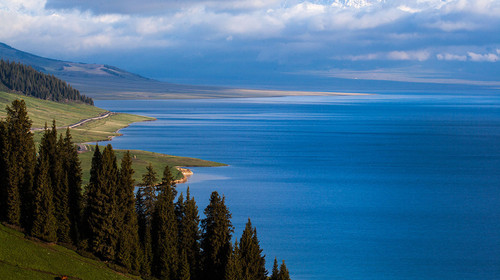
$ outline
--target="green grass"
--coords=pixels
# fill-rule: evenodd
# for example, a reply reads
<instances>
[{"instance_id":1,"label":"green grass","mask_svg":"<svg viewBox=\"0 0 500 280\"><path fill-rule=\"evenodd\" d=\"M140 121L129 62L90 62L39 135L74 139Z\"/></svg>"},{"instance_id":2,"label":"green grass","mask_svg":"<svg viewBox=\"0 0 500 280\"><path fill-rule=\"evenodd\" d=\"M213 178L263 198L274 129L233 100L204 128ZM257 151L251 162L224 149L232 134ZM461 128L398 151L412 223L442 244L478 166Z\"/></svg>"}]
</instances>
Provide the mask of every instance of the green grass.
<instances>
[{"instance_id":1,"label":"green grass","mask_svg":"<svg viewBox=\"0 0 500 280\"><path fill-rule=\"evenodd\" d=\"M74 128L70 130L75 143L80 143L102 141L111 139L109 138L122 135L116 131L128 126L130 123L138 122L155 120L154 118L135 115L122 113L118 113L105 118L106 119L95 120Z\"/></svg>"},{"instance_id":2,"label":"green grass","mask_svg":"<svg viewBox=\"0 0 500 280\"><path fill-rule=\"evenodd\" d=\"M43 128L46 122L51 125L52 119L55 119L57 126L64 126L76 123L81 120L97 116L106 110L84 104L72 103L59 103L11 93L0 92L0 107L3 108L0 112L0 118L5 117L6 113L4 108L17 98L21 98L25 100L27 107L28 113L33 122L33 128ZM83 143L107 140L111 137L122 135L117 131L135 122L156 120L154 118L122 113L117 113L103 119L91 121L70 130L75 143ZM161 154L143 151L132 150L133 163L133 167L136 171L133 178L138 182L142 182L142 176L146 171L146 166L151 162L158 175L159 180L162 176L165 165L171 166L173 175L177 179L182 178L182 174L174 167L201 167L224 166L224 164L192 158L180 157ZM92 152L88 152L80 154L83 172L83 183L85 184L89 181ZM34 139L37 144L40 143L43 131L34 131ZM119 163L125 151L115 150ZM65 129L59 129L59 133L65 133Z\"/></svg>"},{"instance_id":3,"label":"green grass","mask_svg":"<svg viewBox=\"0 0 500 280\"><path fill-rule=\"evenodd\" d=\"M0 118L5 117L6 115L5 107L11 104L14 99L24 99L26 103L29 116L33 123L32 128L43 128L46 122L50 127L54 118L58 127L65 126L76 123L83 119L95 117L107 110L85 104L75 103L61 103L39 99L12 93L0 92ZM115 131L125 127L134 122L153 120L155 118L119 113L118 113L104 119L91 121L72 129L71 130L74 142L79 143L106 140L113 136L121 135ZM39 142L44 131L35 131L34 135L35 142ZM65 132L61 129L61 133Z\"/></svg>"},{"instance_id":4,"label":"green grass","mask_svg":"<svg viewBox=\"0 0 500 280\"><path fill-rule=\"evenodd\" d=\"M146 173L146 167L151 163L158 176L158 179L161 179L165 166L170 166L175 179L180 179L184 176L174 167L208 167L227 166L227 165L220 163L193 158L175 156L138 150L131 150L130 152L132 157L134 173L134 178L137 183L142 181L142 175ZM90 170L93 153L94 152L91 151L80 154L80 157L83 174L83 183L84 185L88 183L90 176ZM122 150L114 150L117 157L117 164L120 165L120 162L123 156L126 151ZM100 147L101 153L104 147ZM95 148L91 147L92 151Z\"/></svg>"},{"instance_id":5,"label":"green grass","mask_svg":"<svg viewBox=\"0 0 500 280\"><path fill-rule=\"evenodd\" d=\"M140 277L119 273L107 267L106 263L83 257L78 254L74 251L58 245L35 241L24 238L24 234L0 224L0 279L6 280L15 279L49 279L53 280L63 275L69 276L72 279L140 279Z\"/></svg>"},{"instance_id":6,"label":"green grass","mask_svg":"<svg viewBox=\"0 0 500 280\"><path fill-rule=\"evenodd\" d=\"M43 128L46 122L50 126L54 118L59 126L64 126L75 123L81 120L99 115L101 113L106 112L106 110L93 106L77 103L61 103L45 100L35 98L12 93L0 92L0 117L5 117L6 114L5 107L11 104L14 99L23 99L25 100L30 118L33 121L32 128Z\"/></svg>"}]
</instances>

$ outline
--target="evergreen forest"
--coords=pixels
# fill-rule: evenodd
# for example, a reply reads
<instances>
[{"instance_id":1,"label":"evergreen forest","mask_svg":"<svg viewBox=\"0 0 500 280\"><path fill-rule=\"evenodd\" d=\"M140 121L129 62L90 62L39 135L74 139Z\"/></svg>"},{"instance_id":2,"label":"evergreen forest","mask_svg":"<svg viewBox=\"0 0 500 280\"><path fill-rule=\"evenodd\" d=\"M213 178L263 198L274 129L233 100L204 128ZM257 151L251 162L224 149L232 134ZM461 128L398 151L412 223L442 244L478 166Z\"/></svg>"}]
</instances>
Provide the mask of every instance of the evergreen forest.
<instances>
[{"instance_id":1,"label":"evergreen forest","mask_svg":"<svg viewBox=\"0 0 500 280\"><path fill-rule=\"evenodd\" d=\"M93 154L89 185L82 186L82 171L76 148L69 129L62 133L57 132L55 120L50 127L46 125L38 150L35 145L29 117L23 100L16 100L6 108L7 117L0 121L0 220L5 224L24 232L26 236L50 243L57 243L75 249L82 255L97 258L108 263L117 270L138 275L145 279L192 280L206 279L211 280L285 280L290 279L289 272L283 260L279 266L276 257L271 273L266 270L265 257L259 243L256 229L249 218L240 239L233 238L234 228L231 221L231 214L225 203L225 198L214 191L204 212L205 218L201 219L197 205L188 188L186 193L177 193L175 182L168 165L162 174L157 174L150 165L139 183L134 181L131 155L127 152L119 163L111 145L104 147L96 146Z\"/></svg>"},{"instance_id":2,"label":"evergreen forest","mask_svg":"<svg viewBox=\"0 0 500 280\"><path fill-rule=\"evenodd\" d=\"M28 96L32 96L37 98L59 102L80 102L93 105L93 99L84 95L81 95L79 91L73 88L64 81L61 80L52 75L48 75L38 71L29 66L14 62L11 62L0 60L0 89L4 88L4 89L22 94Z\"/></svg>"}]
</instances>

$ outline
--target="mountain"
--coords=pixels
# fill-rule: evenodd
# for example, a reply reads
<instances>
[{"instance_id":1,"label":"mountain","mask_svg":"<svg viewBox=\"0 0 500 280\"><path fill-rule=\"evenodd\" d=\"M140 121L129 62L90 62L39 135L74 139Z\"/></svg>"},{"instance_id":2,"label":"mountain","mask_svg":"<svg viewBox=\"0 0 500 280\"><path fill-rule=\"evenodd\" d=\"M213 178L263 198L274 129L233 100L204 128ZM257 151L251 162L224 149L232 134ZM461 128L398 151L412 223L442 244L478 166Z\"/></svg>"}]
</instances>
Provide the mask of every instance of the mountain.
<instances>
[{"instance_id":1,"label":"mountain","mask_svg":"<svg viewBox=\"0 0 500 280\"><path fill-rule=\"evenodd\" d=\"M232 90L227 88L217 87L182 85L163 82L143 77L112 66L101 64L89 64L57 60L39 56L13 48L3 43L0 43L0 59L19 62L30 66L42 72L53 75L67 82L82 93L96 99L128 99L161 98L183 98L222 97L235 95L238 96L237 90Z\"/></svg>"},{"instance_id":2,"label":"mountain","mask_svg":"<svg viewBox=\"0 0 500 280\"><path fill-rule=\"evenodd\" d=\"M185 85L169 83L143 77L112 66L101 64L90 64L64 61L47 58L21 51L0 42L0 59L19 62L31 66L37 70L54 76L65 81L82 94L95 99L177 99L196 98L261 97L301 95L315 96L320 95L350 95L353 93L347 93L312 91L304 91L247 89L207 86Z\"/></svg>"}]
</instances>

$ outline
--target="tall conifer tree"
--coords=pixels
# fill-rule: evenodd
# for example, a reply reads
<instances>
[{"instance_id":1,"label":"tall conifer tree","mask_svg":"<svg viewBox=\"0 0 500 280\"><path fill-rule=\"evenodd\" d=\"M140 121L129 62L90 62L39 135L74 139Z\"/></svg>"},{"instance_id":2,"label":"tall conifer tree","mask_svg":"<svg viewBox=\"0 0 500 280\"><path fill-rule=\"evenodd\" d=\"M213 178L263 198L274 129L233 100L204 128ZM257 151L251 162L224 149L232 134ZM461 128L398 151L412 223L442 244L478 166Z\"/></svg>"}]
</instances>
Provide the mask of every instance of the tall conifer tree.
<instances>
[{"instance_id":1,"label":"tall conifer tree","mask_svg":"<svg viewBox=\"0 0 500 280\"><path fill-rule=\"evenodd\" d=\"M108 260L114 260L117 241L117 232L114 226L116 221L116 191L118 179L118 171L116 159L114 152L110 144L109 143L103 151L102 156L101 169L99 173L99 184L96 193L96 206L93 213L94 220L92 232L93 236L92 243L90 244L92 252L103 259Z\"/></svg>"},{"instance_id":2,"label":"tall conifer tree","mask_svg":"<svg viewBox=\"0 0 500 280\"><path fill-rule=\"evenodd\" d=\"M70 233L69 207L68 204L68 195L66 177L63 172L61 148L62 138L60 138L58 143L56 123L54 119L52 124L52 128L48 129L46 124L44 133L41 140L39 151L39 156L46 158L49 164L48 169L51 185L55 210L55 215L57 222L57 232L58 242L67 243L71 242Z\"/></svg>"},{"instance_id":3,"label":"tall conifer tree","mask_svg":"<svg viewBox=\"0 0 500 280\"><path fill-rule=\"evenodd\" d=\"M190 270L190 274L193 279L199 279L200 273L200 262L201 258L200 245L200 233L199 226L200 220L196 203L194 197L191 197L189 187L187 189L186 201L181 199L182 193L179 197L177 204L184 204L176 211L181 211L181 215L177 214L179 217L179 252L185 251Z\"/></svg>"},{"instance_id":4,"label":"tall conifer tree","mask_svg":"<svg viewBox=\"0 0 500 280\"><path fill-rule=\"evenodd\" d=\"M189 280L193 279L191 277L189 265L186 253L184 252L186 251L182 251L180 261L181 261L179 269L179 275L178 279L181 280Z\"/></svg>"},{"instance_id":5,"label":"tall conifer tree","mask_svg":"<svg viewBox=\"0 0 500 280\"><path fill-rule=\"evenodd\" d=\"M102 155L97 144L91 161L90 178L89 183L86 188L85 196L86 202L83 219L83 230L82 234L87 243L86 248L91 250L90 245L92 244L94 237L95 224L98 223L96 213L100 204L98 196L98 190L100 187L100 172L102 164Z\"/></svg>"},{"instance_id":6,"label":"tall conifer tree","mask_svg":"<svg viewBox=\"0 0 500 280\"><path fill-rule=\"evenodd\" d=\"M111 145L107 145L101 154L97 145L92 161L91 176L87 191L87 206L85 212L85 221L87 226L88 246L91 252L103 259L108 260L113 260L115 255L116 241L116 230L114 227L116 216L116 206L115 199L118 176L118 170L116 162L116 158L112 149Z\"/></svg>"},{"instance_id":7,"label":"tall conifer tree","mask_svg":"<svg viewBox=\"0 0 500 280\"><path fill-rule=\"evenodd\" d=\"M52 162L49 170L51 170L53 180L58 180L58 182L52 183L56 213L57 225L57 231L58 241L62 243L72 243L71 234L71 224L70 217L68 175L64 170L63 162L65 157L64 150L64 140L61 134L57 143L54 156L55 158ZM52 130L56 132L55 122L54 120Z\"/></svg>"},{"instance_id":8,"label":"tall conifer tree","mask_svg":"<svg viewBox=\"0 0 500 280\"><path fill-rule=\"evenodd\" d=\"M135 186L133 177L132 160L128 150L121 161L121 167L119 175L119 182L116 195L117 199L117 223L115 226L118 230L118 240L116 261L130 270L139 271L140 269L140 248L138 232L138 224L137 215L135 209L134 186Z\"/></svg>"},{"instance_id":9,"label":"tall conifer tree","mask_svg":"<svg viewBox=\"0 0 500 280\"><path fill-rule=\"evenodd\" d=\"M158 196L152 218L152 227L153 269L153 274L160 279L176 279L177 277L179 255L178 254L177 240L178 234L178 228L175 214L173 188L169 186L165 186L161 190L160 194Z\"/></svg>"},{"instance_id":10,"label":"tall conifer tree","mask_svg":"<svg viewBox=\"0 0 500 280\"><path fill-rule=\"evenodd\" d=\"M151 163L147 167L147 172L143 174L141 186L139 188L137 194L137 208L139 227L139 233L143 254L142 260L143 260L141 271L145 274L150 274L153 258L152 244L151 227L151 222L156 200L156 186L158 182L157 175Z\"/></svg>"},{"instance_id":11,"label":"tall conifer tree","mask_svg":"<svg viewBox=\"0 0 500 280\"><path fill-rule=\"evenodd\" d=\"M245 269L243 271L243 278L247 279L262 280L267 280L267 272L265 266L265 258L262 253L257 236L256 229L252 227L250 219L249 218L240 240L239 254L240 254L242 265Z\"/></svg>"},{"instance_id":12,"label":"tall conifer tree","mask_svg":"<svg viewBox=\"0 0 500 280\"><path fill-rule=\"evenodd\" d=\"M8 170L7 161L8 157L7 138L7 129L6 122L0 119L0 221L5 221L6 219L7 199L8 195L7 194Z\"/></svg>"},{"instance_id":13,"label":"tall conifer tree","mask_svg":"<svg viewBox=\"0 0 500 280\"><path fill-rule=\"evenodd\" d=\"M280 270L278 280L290 280L290 277L289 272L285 264L285 261L283 260L281 265L280 266Z\"/></svg>"},{"instance_id":14,"label":"tall conifer tree","mask_svg":"<svg viewBox=\"0 0 500 280\"><path fill-rule=\"evenodd\" d=\"M169 165L165 166L161 183L159 187L161 188L164 187L168 186L172 189L174 197L178 196L177 195L176 185L175 180L172 173L171 174L171 169Z\"/></svg>"},{"instance_id":15,"label":"tall conifer tree","mask_svg":"<svg viewBox=\"0 0 500 280\"><path fill-rule=\"evenodd\" d=\"M232 246L226 269L225 276L224 280L236 280L251 279L249 278L243 278L243 269L239 252L238 246L238 242L236 240L233 248Z\"/></svg>"},{"instance_id":16,"label":"tall conifer tree","mask_svg":"<svg viewBox=\"0 0 500 280\"><path fill-rule=\"evenodd\" d=\"M31 229L31 235L40 239L50 242L56 241L57 237L57 230L56 219L54 215L55 209L53 203L52 190L50 182L48 159L44 156L39 156L35 174L36 173L34 189L33 225Z\"/></svg>"},{"instance_id":17,"label":"tall conifer tree","mask_svg":"<svg viewBox=\"0 0 500 280\"><path fill-rule=\"evenodd\" d=\"M269 280L279 280L279 268L277 258L275 257L273 266L272 271L272 273Z\"/></svg>"},{"instance_id":18,"label":"tall conifer tree","mask_svg":"<svg viewBox=\"0 0 500 280\"><path fill-rule=\"evenodd\" d=\"M231 219L231 215L225 204L225 197L221 198L215 190L211 195L209 204L204 211L206 218L202 220L201 224L202 228L202 237L201 242L203 270L204 276L209 280L219 280L224 278L229 255L230 255L231 246L230 242L232 234L234 230L230 220Z\"/></svg>"},{"instance_id":19,"label":"tall conifer tree","mask_svg":"<svg viewBox=\"0 0 500 280\"><path fill-rule=\"evenodd\" d=\"M67 184L68 192L69 217L70 223L70 229L71 237L74 243L77 244L80 238L82 207L82 171L77 149L76 145L73 143L69 128L67 128L64 140L62 152L63 168L64 175Z\"/></svg>"},{"instance_id":20,"label":"tall conifer tree","mask_svg":"<svg viewBox=\"0 0 500 280\"><path fill-rule=\"evenodd\" d=\"M143 175L142 188L142 194L145 210L145 215L149 223L150 222L151 216L154 210L156 198L157 184L158 183L157 174L154 169L151 163L147 167L147 172Z\"/></svg>"},{"instance_id":21,"label":"tall conifer tree","mask_svg":"<svg viewBox=\"0 0 500 280\"><path fill-rule=\"evenodd\" d=\"M5 197L5 219L8 223L16 225L21 225L29 230L32 222L31 216L33 212L32 204L33 198L33 185L35 161L36 157L33 135L30 130L32 122L28 116L24 100L14 100L11 105L6 107L7 114L4 135L5 139L4 146L4 156L7 169L5 173L6 177L4 179L6 183L4 187Z\"/></svg>"}]
</instances>

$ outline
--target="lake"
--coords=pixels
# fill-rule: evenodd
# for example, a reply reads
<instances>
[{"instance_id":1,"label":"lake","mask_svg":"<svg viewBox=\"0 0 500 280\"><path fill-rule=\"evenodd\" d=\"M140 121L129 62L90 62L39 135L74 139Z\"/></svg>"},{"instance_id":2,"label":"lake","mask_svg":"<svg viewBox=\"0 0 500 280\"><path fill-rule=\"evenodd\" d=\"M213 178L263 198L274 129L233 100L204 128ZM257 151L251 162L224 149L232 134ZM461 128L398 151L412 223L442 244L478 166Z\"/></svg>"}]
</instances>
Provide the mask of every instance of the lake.
<instances>
[{"instance_id":1,"label":"lake","mask_svg":"<svg viewBox=\"0 0 500 280\"><path fill-rule=\"evenodd\" d=\"M270 269L275 256L285 260L294 280L313 279L500 279L500 95L377 94L368 96L294 97L242 99L96 101L96 105L109 110L156 117L158 121L137 123L121 131L124 135L110 141L116 149L140 149L182 156L194 157L226 163L229 167L207 168L193 168L194 174L187 184L180 185L178 189L184 192L188 184L202 214L213 189L225 195L235 229L235 235L239 238L249 216L255 226Z\"/></svg>"}]
</instances>

